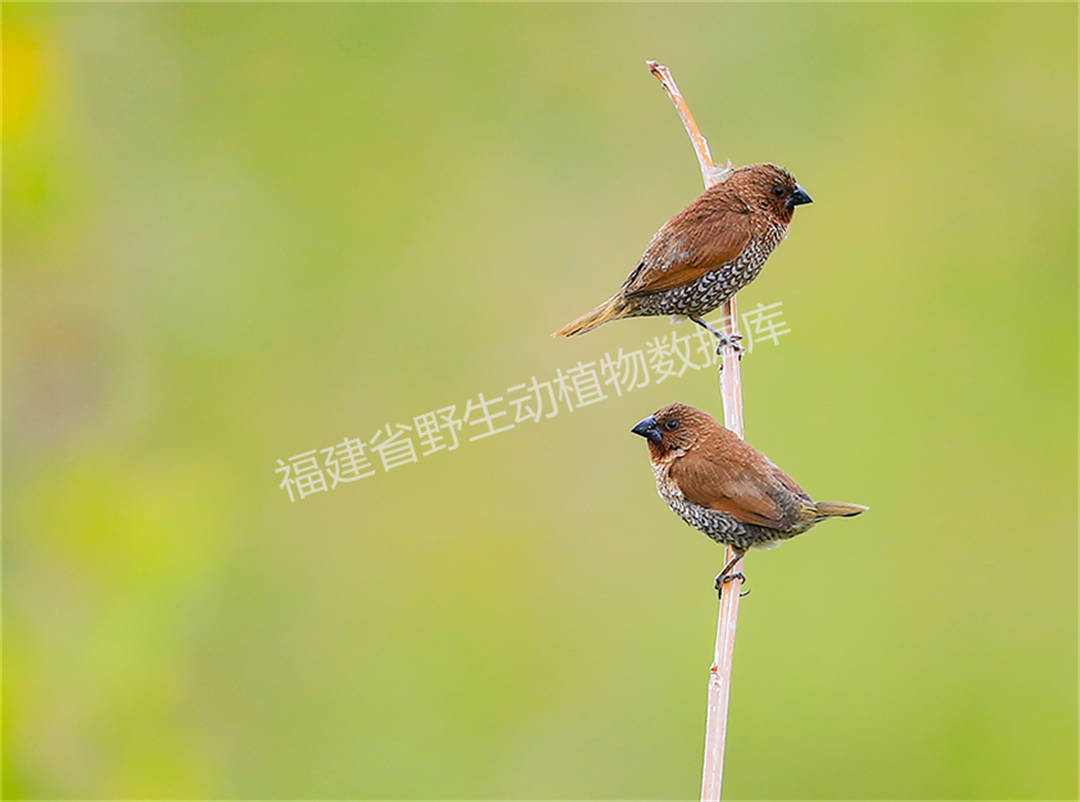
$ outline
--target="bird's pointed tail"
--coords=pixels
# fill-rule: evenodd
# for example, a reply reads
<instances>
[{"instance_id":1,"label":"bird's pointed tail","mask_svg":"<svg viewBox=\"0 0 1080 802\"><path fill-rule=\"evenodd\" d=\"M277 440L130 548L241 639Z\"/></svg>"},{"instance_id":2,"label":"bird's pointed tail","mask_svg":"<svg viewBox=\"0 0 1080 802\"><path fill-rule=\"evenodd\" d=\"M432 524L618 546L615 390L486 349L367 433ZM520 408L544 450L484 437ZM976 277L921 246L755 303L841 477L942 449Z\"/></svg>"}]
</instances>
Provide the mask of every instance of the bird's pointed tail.
<instances>
[{"instance_id":1,"label":"bird's pointed tail","mask_svg":"<svg viewBox=\"0 0 1080 802\"><path fill-rule=\"evenodd\" d=\"M620 296L616 295L601 304L589 312L552 333L556 337L570 337L586 333L614 319L621 317L626 308L626 301Z\"/></svg>"},{"instance_id":2,"label":"bird's pointed tail","mask_svg":"<svg viewBox=\"0 0 1080 802\"><path fill-rule=\"evenodd\" d=\"M818 516L833 517L850 517L858 515L868 510L869 506L851 503L822 501L815 504L816 512Z\"/></svg>"}]
</instances>

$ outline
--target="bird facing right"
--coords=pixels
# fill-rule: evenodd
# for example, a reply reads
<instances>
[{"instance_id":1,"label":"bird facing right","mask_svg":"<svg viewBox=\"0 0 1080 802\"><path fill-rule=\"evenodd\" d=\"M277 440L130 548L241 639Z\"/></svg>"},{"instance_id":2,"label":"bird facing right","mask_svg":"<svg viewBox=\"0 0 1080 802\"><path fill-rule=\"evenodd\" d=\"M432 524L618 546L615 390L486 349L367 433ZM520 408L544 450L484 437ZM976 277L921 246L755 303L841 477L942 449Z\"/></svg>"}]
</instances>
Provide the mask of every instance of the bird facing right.
<instances>
[{"instance_id":1,"label":"bird facing right","mask_svg":"<svg viewBox=\"0 0 1080 802\"><path fill-rule=\"evenodd\" d=\"M855 516L869 509L863 505L839 502L815 502L799 485L757 449L753 448L702 410L676 403L661 409L634 426L630 431L647 439L658 493L673 511L687 523L714 540L734 548L736 555L716 579L718 591L724 582L745 577L727 573L749 548L767 548L804 532L826 518Z\"/></svg>"},{"instance_id":2,"label":"bird facing right","mask_svg":"<svg viewBox=\"0 0 1080 802\"><path fill-rule=\"evenodd\" d=\"M812 202L810 197L787 170L768 162L726 171L724 177L661 227L617 293L596 308L556 331L554 336L569 337L584 334L612 320L644 316L686 316L715 335L721 345L734 345L738 351L737 337L728 337L702 319L756 277L772 252L786 236L796 206Z\"/></svg>"}]
</instances>

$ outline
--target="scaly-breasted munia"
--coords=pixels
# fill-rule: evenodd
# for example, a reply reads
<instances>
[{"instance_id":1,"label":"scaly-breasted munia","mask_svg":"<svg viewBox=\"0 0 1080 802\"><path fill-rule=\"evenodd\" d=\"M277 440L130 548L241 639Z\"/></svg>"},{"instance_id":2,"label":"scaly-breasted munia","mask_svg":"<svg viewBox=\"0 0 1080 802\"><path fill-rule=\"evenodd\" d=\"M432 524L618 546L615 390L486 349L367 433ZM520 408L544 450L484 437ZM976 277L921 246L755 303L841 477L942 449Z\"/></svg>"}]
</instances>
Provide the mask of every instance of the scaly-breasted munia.
<instances>
[{"instance_id":1,"label":"scaly-breasted munia","mask_svg":"<svg viewBox=\"0 0 1080 802\"><path fill-rule=\"evenodd\" d=\"M811 203L811 198L787 171L773 164L763 163L734 169L661 227L652 239L636 268L630 273L618 293L588 313L555 332L554 336L568 337L586 333L609 321L628 317L676 315L686 316L718 337L721 345L738 345L701 319L757 277L774 248L785 238L796 205Z\"/></svg>"},{"instance_id":2,"label":"scaly-breasted munia","mask_svg":"<svg viewBox=\"0 0 1080 802\"><path fill-rule=\"evenodd\" d=\"M726 573L750 547L766 548L804 532L826 518L855 516L869 509L863 505L839 502L815 502L795 481L761 453L701 410L681 404L671 404L639 422L630 431L647 438L658 494L680 518L717 542L733 547L735 556L716 579L717 590L730 579L744 579L741 574Z\"/></svg>"}]
</instances>

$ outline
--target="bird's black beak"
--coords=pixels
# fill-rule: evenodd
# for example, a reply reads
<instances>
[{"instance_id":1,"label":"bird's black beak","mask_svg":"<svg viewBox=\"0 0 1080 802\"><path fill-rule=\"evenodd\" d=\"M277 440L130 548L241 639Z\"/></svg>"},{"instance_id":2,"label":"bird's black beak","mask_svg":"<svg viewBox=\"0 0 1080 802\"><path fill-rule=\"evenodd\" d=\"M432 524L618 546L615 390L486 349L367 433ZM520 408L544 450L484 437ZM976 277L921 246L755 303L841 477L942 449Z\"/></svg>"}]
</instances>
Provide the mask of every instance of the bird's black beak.
<instances>
[{"instance_id":1,"label":"bird's black beak","mask_svg":"<svg viewBox=\"0 0 1080 802\"><path fill-rule=\"evenodd\" d=\"M643 437L657 444L662 443L662 436L657 423L653 416L649 416L635 425L630 431Z\"/></svg>"},{"instance_id":2,"label":"bird's black beak","mask_svg":"<svg viewBox=\"0 0 1080 802\"><path fill-rule=\"evenodd\" d=\"M812 203L812 199L808 194L798 183L795 190L786 202L786 207L790 210L799 205Z\"/></svg>"}]
</instances>

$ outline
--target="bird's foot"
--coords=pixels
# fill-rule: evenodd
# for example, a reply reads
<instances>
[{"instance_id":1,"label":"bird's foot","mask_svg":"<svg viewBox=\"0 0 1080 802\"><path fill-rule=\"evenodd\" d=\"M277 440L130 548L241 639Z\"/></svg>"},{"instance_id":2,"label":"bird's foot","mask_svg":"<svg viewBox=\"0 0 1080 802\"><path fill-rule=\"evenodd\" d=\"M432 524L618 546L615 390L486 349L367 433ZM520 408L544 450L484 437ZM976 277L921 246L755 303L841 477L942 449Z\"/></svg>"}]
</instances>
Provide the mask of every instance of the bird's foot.
<instances>
[{"instance_id":1,"label":"bird's foot","mask_svg":"<svg viewBox=\"0 0 1080 802\"><path fill-rule=\"evenodd\" d=\"M718 593L718 597L722 598L723 590L725 584L736 580L745 585L746 577L742 572L734 572L728 574L720 573L715 579L714 587ZM740 597L749 595L750 590L748 589L739 593Z\"/></svg>"},{"instance_id":2,"label":"bird's foot","mask_svg":"<svg viewBox=\"0 0 1080 802\"><path fill-rule=\"evenodd\" d=\"M723 347L731 347L741 360L745 350L739 342L742 338L742 334L718 334L718 344L716 350L716 355L722 355Z\"/></svg>"}]
</instances>

